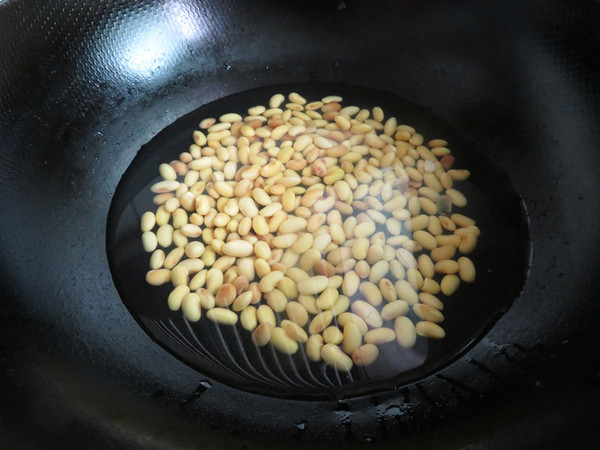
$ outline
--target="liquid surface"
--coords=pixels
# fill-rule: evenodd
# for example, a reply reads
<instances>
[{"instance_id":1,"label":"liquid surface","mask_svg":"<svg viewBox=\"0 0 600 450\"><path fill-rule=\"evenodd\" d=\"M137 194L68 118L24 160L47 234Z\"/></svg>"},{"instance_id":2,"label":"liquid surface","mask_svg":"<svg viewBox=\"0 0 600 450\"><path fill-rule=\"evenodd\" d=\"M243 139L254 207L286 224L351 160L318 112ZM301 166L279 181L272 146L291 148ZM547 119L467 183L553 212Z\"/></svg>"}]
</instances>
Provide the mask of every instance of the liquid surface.
<instances>
[{"instance_id":1,"label":"liquid surface","mask_svg":"<svg viewBox=\"0 0 600 450\"><path fill-rule=\"evenodd\" d=\"M201 372L234 387L266 395L306 399L350 397L392 389L430 374L450 363L481 338L510 306L522 289L528 270L530 247L526 218L520 199L510 185L508 176L496 167L474 143L428 111L388 92L343 85L310 83L267 87L233 95L204 106L173 123L141 149L124 175L116 191L108 218L107 252L114 282L124 303L138 322L158 343ZM374 364L364 367L354 366L350 372L339 372L323 363L310 362L302 348L292 356L279 353L270 345L259 348L252 343L251 334L238 324L234 326L220 326L204 318L191 324L180 313L168 310L166 300L172 288L170 284L156 287L148 285L145 280L150 254L143 251L140 228L140 217L147 210L156 210L150 186L159 180L158 165L176 158L192 144L192 134L201 119L234 112L244 115L249 107L267 103L272 94L298 92L310 102L328 95L342 95L344 106L353 105L369 109L379 105L388 116L395 116L399 122L413 126L426 140L440 138L447 140L456 159L455 168L471 170L471 177L459 185L468 200L467 206L456 211L475 219L481 232L477 247L469 256L475 264L478 278L472 284L462 283L455 295L443 298L445 339L433 340L419 337L414 347L405 349L392 342L379 346L380 356Z\"/></svg>"}]
</instances>

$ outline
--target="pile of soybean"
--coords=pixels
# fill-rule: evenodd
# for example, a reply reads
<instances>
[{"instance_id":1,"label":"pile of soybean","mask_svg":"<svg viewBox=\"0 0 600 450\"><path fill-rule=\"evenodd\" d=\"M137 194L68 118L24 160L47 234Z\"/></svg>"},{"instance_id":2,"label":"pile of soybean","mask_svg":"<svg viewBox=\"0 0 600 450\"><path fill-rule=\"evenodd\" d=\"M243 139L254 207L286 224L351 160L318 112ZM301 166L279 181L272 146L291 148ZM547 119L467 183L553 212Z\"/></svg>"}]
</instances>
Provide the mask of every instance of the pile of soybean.
<instances>
[{"instance_id":1,"label":"pile of soybean","mask_svg":"<svg viewBox=\"0 0 600 450\"><path fill-rule=\"evenodd\" d=\"M324 361L341 371L373 363L379 355L378 345L393 341L406 348L413 347L418 337L441 339L446 335L442 327L444 302L439 297L453 295L461 283L475 281L475 267L467 255L475 249L480 232L473 219L458 212L468 202L456 185L470 176L469 170L457 170L447 142L441 139L426 140L411 126L398 123L396 117L386 117L382 108L362 109L356 106L343 106L341 97L332 95L310 103L298 93L290 93L286 99L281 93L270 98L267 106L253 106L244 117L234 112L202 120L193 135L194 144L176 160L159 165L162 180L151 187L157 210L145 212L141 219L143 249L152 254L146 280L150 285L173 284L167 306L173 311L181 310L190 323L205 318L227 327L239 321L257 346L273 345L280 352L293 355L302 344L310 361ZM416 322L406 315L412 310Z\"/></svg>"}]
</instances>

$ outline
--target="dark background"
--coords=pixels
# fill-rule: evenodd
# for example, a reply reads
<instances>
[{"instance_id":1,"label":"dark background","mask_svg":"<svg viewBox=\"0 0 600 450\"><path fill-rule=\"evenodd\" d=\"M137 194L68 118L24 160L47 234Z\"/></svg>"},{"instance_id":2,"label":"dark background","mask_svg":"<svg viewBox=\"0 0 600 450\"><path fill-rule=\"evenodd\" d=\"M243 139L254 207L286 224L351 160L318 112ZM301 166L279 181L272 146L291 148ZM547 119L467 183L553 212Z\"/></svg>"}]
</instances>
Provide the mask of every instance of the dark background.
<instances>
[{"instance_id":1,"label":"dark background","mask_svg":"<svg viewBox=\"0 0 600 450\"><path fill-rule=\"evenodd\" d=\"M418 448L590 448L600 435L596 410L600 396L598 356L598 238L600 138L599 106L600 3L596 2L538 1L479 2L353 1L122 1L90 2L0 0L0 447L9 448L256 448L281 444L293 448L334 445ZM534 254L530 278L513 307L475 348L442 372L390 394L338 403L283 401L240 392L210 380L179 361L151 341L126 310L112 283L105 252L106 217L115 187L139 148L178 117L222 96L265 85L313 80L387 89L430 110L471 137L508 174L528 209Z\"/></svg>"}]
</instances>

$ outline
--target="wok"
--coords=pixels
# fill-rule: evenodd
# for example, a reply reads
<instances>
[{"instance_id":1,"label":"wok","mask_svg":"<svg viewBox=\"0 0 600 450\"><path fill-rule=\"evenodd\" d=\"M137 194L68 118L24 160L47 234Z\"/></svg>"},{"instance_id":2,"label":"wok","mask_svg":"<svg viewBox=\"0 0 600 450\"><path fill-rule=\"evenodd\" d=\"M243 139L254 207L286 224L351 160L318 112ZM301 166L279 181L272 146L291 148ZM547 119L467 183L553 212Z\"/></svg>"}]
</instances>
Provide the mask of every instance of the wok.
<instances>
[{"instance_id":1,"label":"wok","mask_svg":"<svg viewBox=\"0 0 600 450\"><path fill-rule=\"evenodd\" d=\"M599 93L600 7L597 2L483 2L239 1L59 1L9 0L0 3L0 127L0 231L1 305L0 374L0 441L5 448L257 448L273 445L325 447L333 445L424 448L586 447L600 436L595 410L600 397L596 343L599 337L597 296L599 185L596 168L600 165ZM510 309L472 349L444 369L389 392L341 401L280 399L242 391L220 383L184 364L151 340L127 311L113 284L106 256L106 220L115 188L139 149L176 119L205 104L228 95L263 86L314 81L384 89L425 108L471 138L510 177L528 212L533 259L526 285Z\"/></svg>"}]
</instances>

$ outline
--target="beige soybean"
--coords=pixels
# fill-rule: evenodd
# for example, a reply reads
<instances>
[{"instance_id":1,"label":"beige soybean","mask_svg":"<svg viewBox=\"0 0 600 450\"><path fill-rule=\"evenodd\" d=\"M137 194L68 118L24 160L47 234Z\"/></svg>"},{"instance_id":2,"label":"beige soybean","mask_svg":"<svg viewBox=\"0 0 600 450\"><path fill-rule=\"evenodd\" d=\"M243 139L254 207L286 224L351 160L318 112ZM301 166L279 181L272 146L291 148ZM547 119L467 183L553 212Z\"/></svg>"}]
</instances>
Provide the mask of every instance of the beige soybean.
<instances>
[{"instance_id":1,"label":"beige soybean","mask_svg":"<svg viewBox=\"0 0 600 450\"><path fill-rule=\"evenodd\" d=\"M254 200L250 197L244 197L239 200L238 205L241 212L247 217L253 218L258 215L258 208Z\"/></svg>"},{"instance_id":2,"label":"beige soybean","mask_svg":"<svg viewBox=\"0 0 600 450\"><path fill-rule=\"evenodd\" d=\"M171 269L177 265L184 255L184 248L178 247L167 254L164 260L163 266L167 269Z\"/></svg>"},{"instance_id":3,"label":"beige soybean","mask_svg":"<svg viewBox=\"0 0 600 450\"><path fill-rule=\"evenodd\" d=\"M373 344L368 343L355 348L351 355L353 363L359 366L367 366L375 362L379 355L379 350L377 346Z\"/></svg>"},{"instance_id":4,"label":"beige soybean","mask_svg":"<svg viewBox=\"0 0 600 450\"><path fill-rule=\"evenodd\" d=\"M446 147L448 144L448 142L442 139L432 139L434 140L430 140L427 145L431 148L440 147Z\"/></svg>"},{"instance_id":5,"label":"beige soybean","mask_svg":"<svg viewBox=\"0 0 600 450\"><path fill-rule=\"evenodd\" d=\"M187 285L189 277L189 273L188 269L182 266L178 265L179 266L174 267L171 273L171 281L174 286Z\"/></svg>"},{"instance_id":6,"label":"beige soybean","mask_svg":"<svg viewBox=\"0 0 600 450\"><path fill-rule=\"evenodd\" d=\"M258 307L257 312L257 318L259 323L266 323L270 324L274 327L276 324L275 316L273 310L267 305L263 304Z\"/></svg>"},{"instance_id":7,"label":"beige soybean","mask_svg":"<svg viewBox=\"0 0 600 450\"><path fill-rule=\"evenodd\" d=\"M445 332L442 327L433 322L427 321L421 321L416 324L415 328L417 335L425 337L435 339L441 339L445 337Z\"/></svg>"},{"instance_id":8,"label":"beige soybean","mask_svg":"<svg viewBox=\"0 0 600 450\"><path fill-rule=\"evenodd\" d=\"M435 263L435 271L438 273L448 274L457 273L459 270L459 262L449 259L446 260L442 260Z\"/></svg>"},{"instance_id":9,"label":"beige soybean","mask_svg":"<svg viewBox=\"0 0 600 450\"><path fill-rule=\"evenodd\" d=\"M158 243L157 236L151 231L145 231L142 235L142 242L144 250L144 251L149 252L154 252L154 251L157 247Z\"/></svg>"},{"instance_id":10,"label":"beige soybean","mask_svg":"<svg viewBox=\"0 0 600 450\"><path fill-rule=\"evenodd\" d=\"M363 319L366 324L372 327L376 328L381 327L383 322L382 318L380 314L374 306L366 302L361 300L357 300L351 304L351 311Z\"/></svg>"},{"instance_id":11,"label":"beige soybean","mask_svg":"<svg viewBox=\"0 0 600 450\"><path fill-rule=\"evenodd\" d=\"M456 291L460 284L460 279L457 275L453 274L448 274L443 277L440 283L441 292L448 296L452 295Z\"/></svg>"},{"instance_id":12,"label":"beige soybean","mask_svg":"<svg viewBox=\"0 0 600 450\"><path fill-rule=\"evenodd\" d=\"M354 267L354 270L357 275L361 278L367 278L369 275L371 269L369 265L366 261L358 261Z\"/></svg>"},{"instance_id":13,"label":"beige soybean","mask_svg":"<svg viewBox=\"0 0 600 450\"><path fill-rule=\"evenodd\" d=\"M387 304L383 307L381 311L381 315L384 320L392 320L400 316L406 315L409 310L409 305L406 301L402 300L397 300Z\"/></svg>"},{"instance_id":14,"label":"beige soybean","mask_svg":"<svg viewBox=\"0 0 600 450\"><path fill-rule=\"evenodd\" d=\"M413 232L413 239L418 242L426 249L431 251L431 250L435 249L438 245L435 237L428 232L423 230L418 230Z\"/></svg>"},{"instance_id":15,"label":"beige soybean","mask_svg":"<svg viewBox=\"0 0 600 450\"><path fill-rule=\"evenodd\" d=\"M196 295L197 293L200 298L200 303L204 309L211 309L215 307L215 296L213 295L205 289L201 288L196 290Z\"/></svg>"},{"instance_id":16,"label":"beige soybean","mask_svg":"<svg viewBox=\"0 0 600 450\"><path fill-rule=\"evenodd\" d=\"M254 261L254 268L257 276L264 279L271 271L271 267L267 261L261 258L256 258ZM273 284L265 282L265 286L269 285L268 286L269 291L270 290L275 287L270 285Z\"/></svg>"},{"instance_id":17,"label":"beige soybean","mask_svg":"<svg viewBox=\"0 0 600 450\"><path fill-rule=\"evenodd\" d=\"M232 304L232 309L237 312L243 311L245 309L249 306L252 300L253 294L251 291L246 291L235 298Z\"/></svg>"},{"instance_id":18,"label":"beige soybean","mask_svg":"<svg viewBox=\"0 0 600 450\"><path fill-rule=\"evenodd\" d=\"M309 278L309 276L307 272L302 269L298 267L291 267L286 270L286 271L285 275L293 281L297 283L301 280Z\"/></svg>"},{"instance_id":19,"label":"beige soybean","mask_svg":"<svg viewBox=\"0 0 600 450\"><path fill-rule=\"evenodd\" d=\"M328 278L321 275L316 276L312 277L298 281L297 286L298 292L304 295L311 295L318 294L322 292L327 288L328 284Z\"/></svg>"},{"instance_id":20,"label":"beige soybean","mask_svg":"<svg viewBox=\"0 0 600 450\"><path fill-rule=\"evenodd\" d=\"M317 307L321 309L331 309L337 300L339 296L339 291L335 288L328 287L320 294L316 301Z\"/></svg>"},{"instance_id":21,"label":"beige soybean","mask_svg":"<svg viewBox=\"0 0 600 450\"><path fill-rule=\"evenodd\" d=\"M282 209L286 212L290 212L294 209L295 205L296 197L293 191L289 190L286 190L283 194L281 199Z\"/></svg>"},{"instance_id":22,"label":"beige soybean","mask_svg":"<svg viewBox=\"0 0 600 450\"><path fill-rule=\"evenodd\" d=\"M304 230L307 226L307 220L300 217L290 217L281 224L279 228L280 233L285 234L291 233L295 233Z\"/></svg>"},{"instance_id":23,"label":"beige soybean","mask_svg":"<svg viewBox=\"0 0 600 450\"><path fill-rule=\"evenodd\" d=\"M367 323L359 316L351 312L344 312L337 317L337 321L340 326L343 327L347 324L351 322L355 323L359 328L362 334L367 333L368 329Z\"/></svg>"},{"instance_id":24,"label":"beige soybean","mask_svg":"<svg viewBox=\"0 0 600 450\"><path fill-rule=\"evenodd\" d=\"M388 302L394 302L397 298L397 293L394 285L389 279L385 278L379 281L379 289L383 298Z\"/></svg>"},{"instance_id":25,"label":"beige soybean","mask_svg":"<svg viewBox=\"0 0 600 450\"><path fill-rule=\"evenodd\" d=\"M409 348L415 345L416 339L416 329L414 323L408 317L404 316L400 316L395 319L394 325L394 329L396 336L397 341L399 345L405 348Z\"/></svg>"},{"instance_id":26,"label":"beige soybean","mask_svg":"<svg viewBox=\"0 0 600 450\"><path fill-rule=\"evenodd\" d=\"M326 260L330 263L335 266L352 257L352 252L350 248L344 247L339 247L331 250L328 254Z\"/></svg>"},{"instance_id":27,"label":"beige soybean","mask_svg":"<svg viewBox=\"0 0 600 450\"><path fill-rule=\"evenodd\" d=\"M278 284L278 289L284 294L287 299L294 299L298 296L298 292L296 288L296 283L290 278L285 275Z\"/></svg>"},{"instance_id":28,"label":"beige soybean","mask_svg":"<svg viewBox=\"0 0 600 450\"><path fill-rule=\"evenodd\" d=\"M463 227L474 226L476 222L472 219L464 215L457 213L453 213L450 217L453 222L459 227Z\"/></svg>"},{"instance_id":29,"label":"beige soybean","mask_svg":"<svg viewBox=\"0 0 600 450\"><path fill-rule=\"evenodd\" d=\"M313 235L310 233L299 233L299 237L293 244L291 248L295 253L299 254L303 254L309 250L312 246L313 242Z\"/></svg>"},{"instance_id":30,"label":"beige soybean","mask_svg":"<svg viewBox=\"0 0 600 450\"><path fill-rule=\"evenodd\" d=\"M189 241L187 237L182 234L180 230L175 230L172 237L173 241L173 244L178 247L184 247L189 244L188 243Z\"/></svg>"},{"instance_id":31,"label":"beige soybean","mask_svg":"<svg viewBox=\"0 0 600 450\"><path fill-rule=\"evenodd\" d=\"M343 334L341 330L336 326L329 326L322 332L323 340L326 344L333 344L337 345L341 343L343 339Z\"/></svg>"},{"instance_id":32,"label":"beige soybean","mask_svg":"<svg viewBox=\"0 0 600 450\"><path fill-rule=\"evenodd\" d=\"M344 278L339 275L335 275L328 278L328 288L331 288L336 289L340 288Z\"/></svg>"},{"instance_id":33,"label":"beige soybean","mask_svg":"<svg viewBox=\"0 0 600 450\"><path fill-rule=\"evenodd\" d=\"M365 281L359 285L359 290L367 301L374 306L379 306L382 302L383 297L380 290L377 285L371 282Z\"/></svg>"},{"instance_id":34,"label":"beige soybean","mask_svg":"<svg viewBox=\"0 0 600 450\"><path fill-rule=\"evenodd\" d=\"M275 288L274 289L264 294L264 297L267 301L268 306L270 306L273 311L279 313L285 311L288 302L286 297L279 289Z\"/></svg>"},{"instance_id":35,"label":"beige soybean","mask_svg":"<svg viewBox=\"0 0 600 450\"><path fill-rule=\"evenodd\" d=\"M390 261L390 271L393 276L397 279L400 280L405 278L405 270L403 266L399 261L394 259L395 260Z\"/></svg>"},{"instance_id":36,"label":"beige soybean","mask_svg":"<svg viewBox=\"0 0 600 450\"><path fill-rule=\"evenodd\" d=\"M208 271L207 275L206 284L206 289L213 294L216 294L218 290L223 284L223 272L217 269L212 268Z\"/></svg>"},{"instance_id":37,"label":"beige soybean","mask_svg":"<svg viewBox=\"0 0 600 450\"><path fill-rule=\"evenodd\" d=\"M277 212L281 211L282 207L281 203L277 202L273 202L263 208L259 211L259 214L266 218L273 217Z\"/></svg>"},{"instance_id":38,"label":"beige soybean","mask_svg":"<svg viewBox=\"0 0 600 450\"><path fill-rule=\"evenodd\" d=\"M305 343L308 339L308 336L305 330L300 326L294 322L290 320L285 319L281 321L281 328L283 328L289 336L297 342Z\"/></svg>"},{"instance_id":39,"label":"beige soybean","mask_svg":"<svg viewBox=\"0 0 600 450\"><path fill-rule=\"evenodd\" d=\"M175 170L171 165L164 163L159 165L159 172L163 179L169 181L175 181L177 178L177 174Z\"/></svg>"},{"instance_id":40,"label":"beige soybean","mask_svg":"<svg viewBox=\"0 0 600 450\"><path fill-rule=\"evenodd\" d=\"M354 228L354 231L353 233L355 238L366 237L371 235L376 231L376 227L375 223L371 222L364 222L359 224Z\"/></svg>"},{"instance_id":41,"label":"beige soybean","mask_svg":"<svg viewBox=\"0 0 600 450\"><path fill-rule=\"evenodd\" d=\"M453 234L454 235L439 235L435 237L440 247L434 250L437 252L441 251L439 248L444 247L448 245L456 248L460 245L461 241L461 236ZM443 250L443 252L447 252L448 254L452 254L450 249L448 248ZM448 259L453 256L449 256L441 259Z\"/></svg>"},{"instance_id":42,"label":"beige soybean","mask_svg":"<svg viewBox=\"0 0 600 450\"><path fill-rule=\"evenodd\" d=\"M180 183L176 181L172 180L164 180L166 181L161 181L156 183L151 187L151 191L155 193L166 193L174 191L178 188Z\"/></svg>"},{"instance_id":43,"label":"beige soybean","mask_svg":"<svg viewBox=\"0 0 600 450\"><path fill-rule=\"evenodd\" d=\"M434 236L437 236L442 234L443 232L441 224L440 219L436 216L431 215L429 219L429 223L427 228L428 232ZM436 241L437 243L437 238Z\"/></svg>"},{"instance_id":44,"label":"beige soybean","mask_svg":"<svg viewBox=\"0 0 600 450\"><path fill-rule=\"evenodd\" d=\"M260 258L267 260L271 258L272 253L268 243L264 241L257 241L254 245L254 254Z\"/></svg>"},{"instance_id":45,"label":"beige soybean","mask_svg":"<svg viewBox=\"0 0 600 450\"><path fill-rule=\"evenodd\" d=\"M432 278L435 274L435 269L434 264L429 255L424 253L418 256L417 262L417 266L420 272L424 278Z\"/></svg>"},{"instance_id":46,"label":"beige soybean","mask_svg":"<svg viewBox=\"0 0 600 450\"><path fill-rule=\"evenodd\" d=\"M350 354L357 348L362 344L362 339L363 333L360 327L357 322L348 321L343 327L343 331L342 348L345 353Z\"/></svg>"},{"instance_id":47,"label":"beige soybean","mask_svg":"<svg viewBox=\"0 0 600 450\"><path fill-rule=\"evenodd\" d=\"M389 328L379 327L368 331L363 337L365 343L367 343L379 345L396 340L396 336L395 331Z\"/></svg>"},{"instance_id":48,"label":"beige soybean","mask_svg":"<svg viewBox=\"0 0 600 450\"><path fill-rule=\"evenodd\" d=\"M274 94L270 99L268 103L270 108L277 108L285 101L285 97L281 94Z\"/></svg>"},{"instance_id":49,"label":"beige soybean","mask_svg":"<svg viewBox=\"0 0 600 450\"><path fill-rule=\"evenodd\" d=\"M224 244L221 250L224 254L228 256L240 257L251 256L254 252L254 246L250 243L246 241L242 240L234 240L228 242Z\"/></svg>"},{"instance_id":50,"label":"beige soybean","mask_svg":"<svg viewBox=\"0 0 600 450\"><path fill-rule=\"evenodd\" d=\"M401 248L396 251L397 258L402 265L406 268L417 267L417 261L411 252L403 248ZM443 259L448 259L447 257Z\"/></svg>"},{"instance_id":51,"label":"beige soybean","mask_svg":"<svg viewBox=\"0 0 600 450\"><path fill-rule=\"evenodd\" d=\"M444 317L442 313L437 309L421 303L412 306L413 311L417 316L423 320L439 323L444 321Z\"/></svg>"},{"instance_id":52,"label":"beige soybean","mask_svg":"<svg viewBox=\"0 0 600 450\"><path fill-rule=\"evenodd\" d=\"M197 273L203 270L205 266L204 262L200 259L185 259L178 263L176 267L182 267L186 269L190 275ZM217 261L213 267L216 267Z\"/></svg>"},{"instance_id":53,"label":"beige soybean","mask_svg":"<svg viewBox=\"0 0 600 450\"><path fill-rule=\"evenodd\" d=\"M475 281L476 276L475 267L471 259L464 257L460 257L457 262L458 266L458 273L461 280L468 283Z\"/></svg>"},{"instance_id":54,"label":"beige soybean","mask_svg":"<svg viewBox=\"0 0 600 450\"><path fill-rule=\"evenodd\" d=\"M201 236L202 234L202 230L199 226L192 223L190 223L183 225L180 229L182 234L187 237L192 238L197 238ZM164 225L162 226L166 226L168 225Z\"/></svg>"},{"instance_id":55,"label":"beige soybean","mask_svg":"<svg viewBox=\"0 0 600 450\"><path fill-rule=\"evenodd\" d=\"M163 250L159 249L156 249L152 254L150 260L150 264L149 262L150 269L160 269L163 265L165 258L165 254Z\"/></svg>"},{"instance_id":56,"label":"beige soybean","mask_svg":"<svg viewBox=\"0 0 600 450\"><path fill-rule=\"evenodd\" d=\"M424 278L423 283L421 290L424 292L429 293L434 295L440 292L441 288L438 282L430 278Z\"/></svg>"},{"instance_id":57,"label":"beige soybean","mask_svg":"<svg viewBox=\"0 0 600 450\"><path fill-rule=\"evenodd\" d=\"M453 258L456 252L456 247L450 244L446 244L432 250L430 256L433 261L449 260Z\"/></svg>"},{"instance_id":58,"label":"beige soybean","mask_svg":"<svg viewBox=\"0 0 600 450\"><path fill-rule=\"evenodd\" d=\"M240 322L243 328L247 330L252 332L257 328L258 324L256 313L256 308L253 306L248 306L241 311L240 316Z\"/></svg>"},{"instance_id":59,"label":"beige soybean","mask_svg":"<svg viewBox=\"0 0 600 450\"><path fill-rule=\"evenodd\" d=\"M350 306L350 299L346 296L340 295L332 307L331 310L334 315L334 316L338 316L348 310Z\"/></svg>"},{"instance_id":60,"label":"beige soybean","mask_svg":"<svg viewBox=\"0 0 600 450\"><path fill-rule=\"evenodd\" d=\"M332 366L339 371L348 371L352 368L353 364L352 359L343 352L337 345L333 344L324 344L321 350L321 356L323 360L328 364Z\"/></svg>"},{"instance_id":61,"label":"beige soybean","mask_svg":"<svg viewBox=\"0 0 600 450\"><path fill-rule=\"evenodd\" d=\"M333 313L330 311L323 311L315 316L311 321L309 325L309 331L311 334L320 333L330 324L333 319Z\"/></svg>"},{"instance_id":62,"label":"beige soybean","mask_svg":"<svg viewBox=\"0 0 600 450\"><path fill-rule=\"evenodd\" d=\"M418 295L414 288L408 281L404 280L400 280L396 282L395 286L398 296L402 300L404 300L408 303L412 305L418 302Z\"/></svg>"},{"instance_id":63,"label":"beige soybean","mask_svg":"<svg viewBox=\"0 0 600 450\"><path fill-rule=\"evenodd\" d=\"M350 271L346 273L345 272L342 284L342 290L343 294L350 297L354 295L357 291L360 283L360 279L358 275L354 271Z\"/></svg>"},{"instance_id":64,"label":"beige soybean","mask_svg":"<svg viewBox=\"0 0 600 450\"><path fill-rule=\"evenodd\" d=\"M325 233L321 233L313 239L313 246L312 244L313 249L320 253L321 254L325 252L331 242L331 235ZM296 235L292 235L290 236L294 236Z\"/></svg>"},{"instance_id":65,"label":"beige soybean","mask_svg":"<svg viewBox=\"0 0 600 450\"><path fill-rule=\"evenodd\" d=\"M154 227L156 223L156 216L151 211L147 211L142 215L140 223L141 231L143 232L147 232L151 231Z\"/></svg>"},{"instance_id":66,"label":"beige soybean","mask_svg":"<svg viewBox=\"0 0 600 450\"><path fill-rule=\"evenodd\" d=\"M234 312L230 310L225 308L216 307L207 311L206 316L208 319L219 324L226 325L234 325L238 320L238 315Z\"/></svg>"},{"instance_id":67,"label":"beige soybean","mask_svg":"<svg viewBox=\"0 0 600 450\"><path fill-rule=\"evenodd\" d=\"M440 311L444 309L444 306L442 302L434 295L428 292L420 292L418 296L420 302L432 308L434 308Z\"/></svg>"},{"instance_id":68,"label":"beige soybean","mask_svg":"<svg viewBox=\"0 0 600 450\"><path fill-rule=\"evenodd\" d=\"M270 338L270 341L276 349L282 353L287 354L293 354L297 352L299 347L297 341L292 338L283 328L279 327L275 327L272 331Z\"/></svg>"},{"instance_id":69,"label":"beige soybean","mask_svg":"<svg viewBox=\"0 0 600 450\"><path fill-rule=\"evenodd\" d=\"M261 347L266 345L270 340L275 326L270 323L260 323L254 330L252 334L252 340L255 345Z\"/></svg>"},{"instance_id":70,"label":"beige soybean","mask_svg":"<svg viewBox=\"0 0 600 450\"><path fill-rule=\"evenodd\" d=\"M474 226L469 226L465 227L457 228L454 233L458 236L462 238L468 234L473 234L477 237L479 236L481 232L479 228L477 226L473 225Z\"/></svg>"},{"instance_id":71,"label":"beige soybean","mask_svg":"<svg viewBox=\"0 0 600 450\"><path fill-rule=\"evenodd\" d=\"M185 253L185 255L189 258L197 258L201 257L204 252L205 248L204 244L198 241L192 241L185 245L184 249Z\"/></svg>"},{"instance_id":72,"label":"beige soybean","mask_svg":"<svg viewBox=\"0 0 600 450\"><path fill-rule=\"evenodd\" d=\"M472 252L475 248L477 244L477 236L471 233L467 233L464 237L463 236L458 247L459 251L464 254L468 254Z\"/></svg>"},{"instance_id":73,"label":"beige soybean","mask_svg":"<svg viewBox=\"0 0 600 450\"><path fill-rule=\"evenodd\" d=\"M389 271L389 265L388 261L384 260L380 260L374 264L371 268L369 275L369 281L373 283L378 283L382 278L386 276Z\"/></svg>"},{"instance_id":74,"label":"beige soybean","mask_svg":"<svg viewBox=\"0 0 600 450\"><path fill-rule=\"evenodd\" d=\"M164 206L160 206L157 210L155 215L156 221L156 225L161 226L166 224L169 222L171 214L164 209Z\"/></svg>"},{"instance_id":75,"label":"beige soybean","mask_svg":"<svg viewBox=\"0 0 600 450\"><path fill-rule=\"evenodd\" d=\"M179 208L180 204L180 202L178 198L170 198L165 202L164 206L165 210L173 214ZM180 225L181 217L176 217L178 218L173 217L174 222L173 223L173 224L176 228L179 223ZM185 214L186 219L187 219L187 215L184 211L180 209L179 211Z\"/></svg>"},{"instance_id":76,"label":"beige soybean","mask_svg":"<svg viewBox=\"0 0 600 450\"><path fill-rule=\"evenodd\" d=\"M282 280L285 275L284 272L278 271L271 271L262 278L259 283L259 288L263 293L267 293L275 289L276 285Z\"/></svg>"},{"instance_id":77,"label":"beige soybean","mask_svg":"<svg viewBox=\"0 0 600 450\"><path fill-rule=\"evenodd\" d=\"M441 226L444 230L452 232L456 230L456 224L449 217L445 216L441 216L438 220L439 220Z\"/></svg>"},{"instance_id":78,"label":"beige soybean","mask_svg":"<svg viewBox=\"0 0 600 450\"><path fill-rule=\"evenodd\" d=\"M189 287L185 285L181 285L174 288L169 295L167 300L169 309L173 311L178 311L181 307L184 296L190 292Z\"/></svg>"},{"instance_id":79,"label":"beige soybean","mask_svg":"<svg viewBox=\"0 0 600 450\"><path fill-rule=\"evenodd\" d=\"M272 245L277 248L286 249L292 246L297 239L297 235L293 233L287 234L281 234L274 237L271 241Z\"/></svg>"},{"instance_id":80,"label":"beige soybean","mask_svg":"<svg viewBox=\"0 0 600 450\"><path fill-rule=\"evenodd\" d=\"M463 207L467 205L467 200L465 196L459 191L455 189L451 188L452 189L446 189L445 193L450 199L453 204L459 207Z\"/></svg>"},{"instance_id":81,"label":"beige soybean","mask_svg":"<svg viewBox=\"0 0 600 450\"><path fill-rule=\"evenodd\" d=\"M312 334L308 339L306 345L306 352L307 356L311 361L316 362L321 361L321 351L324 343L321 334Z\"/></svg>"},{"instance_id":82,"label":"beige soybean","mask_svg":"<svg viewBox=\"0 0 600 450\"><path fill-rule=\"evenodd\" d=\"M300 265L301 269L307 272L313 269L313 268L321 259L321 253L317 250L311 248L304 253L300 259Z\"/></svg>"},{"instance_id":83,"label":"beige soybean","mask_svg":"<svg viewBox=\"0 0 600 450\"><path fill-rule=\"evenodd\" d=\"M196 322L200 320L201 316L201 307L199 295L193 292L189 292L183 297L181 307L183 314L188 321L192 322Z\"/></svg>"},{"instance_id":84,"label":"beige soybean","mask_svg":"<svg viewBox=\"0 0 600 450\"><path fill-rule=\"evenodd\" d=\"M300 326L304 326L308 321L308 314L306 310L300 303L296 302L288 302L286 306L286 313L288 318Z\"/></svg>"},{"instance_id":85,"label":"beige soybean","mask_svg":"<svg viewBox=\"0 0 600 450\"><path fill-rule=\"evenodd\" d=\"M406 271L406 278L410 285L417 291L422 288L423 280L424 280L422 274L415 268L411 268Z\"/></svg>"}]
</instances>

